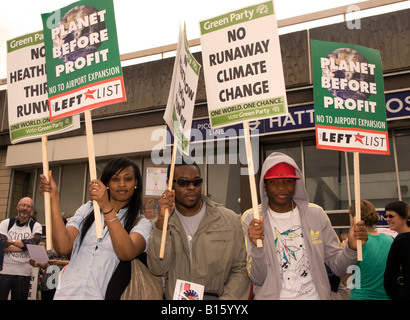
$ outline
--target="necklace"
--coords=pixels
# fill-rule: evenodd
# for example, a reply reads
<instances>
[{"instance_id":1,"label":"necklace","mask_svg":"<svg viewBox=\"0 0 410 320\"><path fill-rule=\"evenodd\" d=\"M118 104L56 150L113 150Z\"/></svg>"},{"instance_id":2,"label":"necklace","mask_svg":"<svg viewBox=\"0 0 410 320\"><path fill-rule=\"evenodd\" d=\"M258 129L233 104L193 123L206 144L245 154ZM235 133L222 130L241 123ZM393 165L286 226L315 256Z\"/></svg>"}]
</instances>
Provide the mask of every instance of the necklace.
<instances>
[{"instance_id":1,"label":"necklace","mask_svg":"<svg viewBox=\"0 0 410 320\"><path fill-rule=\"evenodd\" d=\"M203 216L201 212L203 208L204 201L201 201L201 204L199 209L194 215L186 216L182 215L176 208L175 211L178 215L183 226L189 244L191 242L195 234L198 229L199 225L202 220Z\"/></svg>"},{"instance_id":2,"label":"necklace","mask_svg":"<svg viewBox=\"0 0 410 320\"><path fill-rule=\"evenodd\" d=\"M274 211L269 207L268 206L268 211L269 215L274 223L275 228L276 228L277 230L280 225L276 219L275 219L274 215ZM288 229L292 227L293 226L294 210L296 203L294 207L294 202L292 199L291 206L290 220L290 224L289 228L284 227L286 228L284 229ZM278 214L280 214L279 212Z\"/></svg>"}]
</instances>

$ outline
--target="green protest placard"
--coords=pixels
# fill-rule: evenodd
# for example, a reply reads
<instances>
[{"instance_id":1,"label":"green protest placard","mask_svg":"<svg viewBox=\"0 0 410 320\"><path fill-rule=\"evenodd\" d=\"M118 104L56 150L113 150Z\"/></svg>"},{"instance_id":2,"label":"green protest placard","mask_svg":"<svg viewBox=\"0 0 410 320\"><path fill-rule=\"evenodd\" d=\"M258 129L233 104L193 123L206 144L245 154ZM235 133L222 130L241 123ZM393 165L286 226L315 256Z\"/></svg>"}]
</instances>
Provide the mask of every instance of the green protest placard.
<instances>
[{"instance_id":1,"label":"green protest placard","mask_svg":"<svg viewBox=\"0 0 410 320\"><path fill-rule=\"evenodd\" d=\"M53 12L42 14L47 70L47 77L50 111L50 118L54 120L86 110L124 101L126 100L117 37L113 0L85 0L76 2Z\"/></svg>"},{"instance_id":2,"label":"green protest placard","mask_svg":"<svg viewBox=\"0 0 410 320\"><path fill-rule=\"evenodd\" d=\"M50 122L49 114L47 88L46 67L44 52L43 32L39 31L21 36L7 41L7 84L8 114L10 138L12 144L16 143L41 137L41 136L55 134L76 129L80 127L79 116L68 117Z\"/></svg>"},{"instance_id":3,"label":"green protest placard","mask_svg":"<svg viewBox=\"0 0 410 320\"><path fill-rule=\"evenodd\" d=\"M209 116L212 127L220 127L237 123L288 114L282 63L276 17L273 1L268 1L231 12L209 19L200 22L202 52Z\"/></svg>"},{"instance_id":4,"label":"green protest placard","mask_svg":"<svg viewBox=\"0 0 410 320\"><path fill-rule=\"evenodd\" d=\"M378 50L352 44L328 42L311 40L314 98L315 121L317 148L324 149L347 151L389 155L388 131L386 119L386 114L383 79L383 72L380 54Z\"/></svg>"},{"instance_id":5,"label":"green protest placard","mask_svg":"<svg viewBox=\"0 0 410 320\"><path fill-rule=\"evenodd\" d=\"M97 179L94 143L92 126L91 109L119 102L125 101L125 91L118 46L113 0L83 0L49 13L42 14L47 70L47 80L49 95L50 118L54 120L64 116L84 112L90 173L90 180ZM98 202L94 199L93 204L97 238L102 239L102 219Z\"/></svg>"}]
</instances>

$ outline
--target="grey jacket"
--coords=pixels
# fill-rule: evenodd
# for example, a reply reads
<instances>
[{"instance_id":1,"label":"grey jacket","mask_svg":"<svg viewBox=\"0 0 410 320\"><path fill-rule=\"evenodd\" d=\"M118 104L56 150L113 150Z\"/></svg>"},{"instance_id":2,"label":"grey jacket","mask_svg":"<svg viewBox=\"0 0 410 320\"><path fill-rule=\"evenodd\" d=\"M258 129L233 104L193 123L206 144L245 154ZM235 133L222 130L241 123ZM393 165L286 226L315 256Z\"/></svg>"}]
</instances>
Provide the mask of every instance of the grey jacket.
<instances>
[{"instance_id":1,"label":"grey jacket","mask_svg":"<svg viewBox=\"0 0 410 320\"><path fill-rule=\"evenodd\" d=\"M249 209L243 215L241 220L246 239L247 253L247 269L254 286L255 299L279 299L282 286L279 268L279 263L276 252L273 233L267 212L269 200L265 191L263 178L269 169L280 162L286 162L296 168L296 175L300 177L296 184L294 200L299 210L304 241L311 269L311 274L317 293L321 299L330 299L330 286L325 266L325 262L337 276L344 276L349 265L355 265L357 253L346 246L343 250L339 245L339 240L326 214L322 208L309 202L308 195L304 186L303 175L293 159L283 153L275 152L268 157L262 167L260 183L261 204L259 206L259 211L264 220L264 240L262 248L258 248L252 244L248 236L248 227L253 218L253 210Z\"/></svg>"},{"instance_id":2,"label":"grey jacket","mask_svg":"<svg viewBox=\"0 0 410 320\"><path fill-rule=\"evenodd\" d=\"M212 201L204 196L200 196L206 205L206 212L192 241L192 262L190 262L188 242L181 222L176 214L172 214L169 219L164 256L163 260L159 259L162 231L156 228L154 223L149 243L147 258L149 268L153 274L166 276L165 291L165 299L172 299L177 279L188 281L204 285L206 291L212 291L217 293L220 299L245 299L249 297L251 283L246 270L246 256L245 243L240 222L240 216L223 206Z\"/></svg>"}]
</instances>

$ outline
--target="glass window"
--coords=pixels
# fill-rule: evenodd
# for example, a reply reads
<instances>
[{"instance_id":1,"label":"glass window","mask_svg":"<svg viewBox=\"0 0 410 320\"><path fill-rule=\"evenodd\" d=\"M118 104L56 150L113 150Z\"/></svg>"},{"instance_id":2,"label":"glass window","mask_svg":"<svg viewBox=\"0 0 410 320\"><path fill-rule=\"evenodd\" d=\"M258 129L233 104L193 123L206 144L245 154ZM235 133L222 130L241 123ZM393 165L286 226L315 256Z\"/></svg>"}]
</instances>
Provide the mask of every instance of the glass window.
<instances>
[{"instance_id":1,"label":"glass window","mask_svg":"<svg viewBox=\"0 0 410 320\"><path fill-rule=\"evenodd\" d=\"M270 144L264 147L264 161L271 153L276 152L281 152L293 158L301 170L303 170L302 164L301 151L301 145L300 140L296 141L288 142L274 143Z\"/></svg>"},{"instance_id":2,"label":"glass window","mask_svg":"<svg viewBox=\"0 0 410 320\"><path fill-rule=\"evenodd\" d=\"M60 191L60 200L61 212L64 217L73 216L78 208L84 203L83 198L84 198L84 194L88 188L85 188L86 184L86 176L87 172L85 163L81 163L83 164L68 165L62 166L62 173Z\"/></svg>"},{"instance_id":3,"label":"glass window","mask_svg":"<svg viewBox=\"0 0 410 320\"><path fill-rule=\"evenodd\" d=\"M348 201L344 152L319 149L316 148L316 141L312 139L304 141L305 175L305 182L310 201L320 206L326 210L332 210L345 209L349 206Z\"/></svg>"},{"instance_id":4,"label":"glass window","mask_svg":"<svg viewBox=\"0 0 410 320\"><path fill-rule=\"evenodd\" d=\"M35 216L37 220L40 224L45 224L45 209L44 198L43 196L39 194L38 190L40 183L40 174L44 173L42 168L37 170L33 170L34 173L36 171L37 175L36 182L35 191L33 195L34 199L34 203L35 211L36 215ZM60 176L60 167L50 166L49 168L52 172L52 176L57 185L59 186Z\"/></svg>"},{"instance_id":5,"label":"glass window","mask_svg":"<svg viewBox=\"0 0 410 320\"><path fill-rule=\"evenodd\" d=\"M397 132L395 136L396 143L397 149L397 154L399 173L400 185L402 200L407 203L410 203L410 150L409 146L410 136L410 131L404 131L402 132Z\"/></svg>"},{"instance_id":6,"label":"glass window","mask_svg":"<svg viewBox=\"0 0 410 320\"><path fill-rule=\"evenodd\" d=\"M10 201L9 205L10 211L8 217L15 217L17 214L17 205L20 199L24 197L28 197L32 198L34 194L35 185L35 177L36 169L30 170L14 170L13 175L13 185L12 192L10 195ZM39 204L34 203L35 208L33 210L34 213L37 213L37 207L39 207Z\"/></svg>"},{"instance_id":7,"label":"glass window","mask_svg":"<svg viewBox=\"0 0 410 320\"><path fill-rule=\"evenodd\" d=\"M225 154L225 163L216 163L207 165L208 172L207 177L207 193L209 198L216 202L221 204L239 214L241 212L240 207L240 166L239 161L236 163L230 163L229 160L230 159L229 154Z\"/></svg>"},{"instance_id":8,"label":"glass window","mask_svg":"<svg viewBox=\"0 0 410 320\"><path fill-rule=\"evenodd\" d=\"M205 146L204 156L206 156L206 170L208 171L203 173L203 177L206 177L206 188L203 188L204 193L211 199L216 202L221 204L239 214L241 213L240 202L240 162L244 160L240 157L239 150L245 155L245 160L246 162L246 157L245 146L242 139L228 139L226 140L208 140Z\"/></svg>"}]
</instances>

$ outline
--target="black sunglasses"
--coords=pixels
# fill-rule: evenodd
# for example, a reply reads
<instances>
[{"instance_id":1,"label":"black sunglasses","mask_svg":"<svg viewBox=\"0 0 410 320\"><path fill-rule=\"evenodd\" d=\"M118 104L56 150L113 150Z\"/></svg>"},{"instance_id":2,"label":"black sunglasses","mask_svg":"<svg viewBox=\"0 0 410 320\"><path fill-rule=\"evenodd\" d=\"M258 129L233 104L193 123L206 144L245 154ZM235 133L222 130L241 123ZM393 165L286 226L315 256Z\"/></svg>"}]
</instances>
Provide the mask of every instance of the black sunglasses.
<instances>
[{"instance_id":1,"label":"black sunglasses","mask_svg":"<svg viewBox=\"0 0 410 320\"><path fill-rule=\"evenodd\" d=\"M396 217L396 215L386 214L385 217L391 219L395 217Z\"/></svg>"},{"instance_id":2,"label":"black sunglasses","mask_svg":"<svg viewBox=\"0 0 410 320\"><path fill-rule=\"evenodd\" d=\"M176 184L180 187L187 187L192 183L194 187L198 187L202 185L203 181L203 179L201 178L199 178L191 180L184 178L178 178L177 180L173 180L173 182L178 183Z\"/></svg>"}]
</instances>

